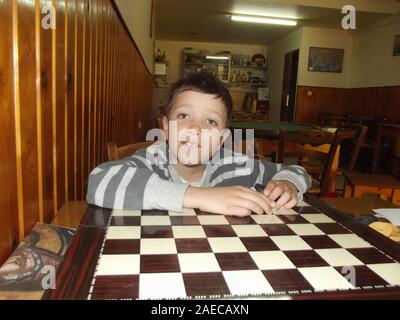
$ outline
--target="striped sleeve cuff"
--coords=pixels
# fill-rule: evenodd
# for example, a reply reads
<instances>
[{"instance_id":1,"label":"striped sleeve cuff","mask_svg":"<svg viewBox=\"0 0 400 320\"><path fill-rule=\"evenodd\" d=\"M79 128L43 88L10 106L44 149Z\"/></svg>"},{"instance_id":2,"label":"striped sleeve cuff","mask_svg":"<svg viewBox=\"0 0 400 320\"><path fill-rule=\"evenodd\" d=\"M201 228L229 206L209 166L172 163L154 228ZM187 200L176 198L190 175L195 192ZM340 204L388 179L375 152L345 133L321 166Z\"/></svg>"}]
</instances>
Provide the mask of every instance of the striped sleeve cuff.
<instances>
[{"instance_id":1,"label":"striped sleeve cuff","mask_svg":"<svg viewBox=\"0 0 400 320\"><path fill-rule=\"evenodd\" d=\"M143 204L143 209L148 210L152 209L165 210L177 212L182 212L185 193L190 184L183 184L164 180L159 177L154 173L150 178L146 185L144 193Z\"/></svg>"}]
</instances>

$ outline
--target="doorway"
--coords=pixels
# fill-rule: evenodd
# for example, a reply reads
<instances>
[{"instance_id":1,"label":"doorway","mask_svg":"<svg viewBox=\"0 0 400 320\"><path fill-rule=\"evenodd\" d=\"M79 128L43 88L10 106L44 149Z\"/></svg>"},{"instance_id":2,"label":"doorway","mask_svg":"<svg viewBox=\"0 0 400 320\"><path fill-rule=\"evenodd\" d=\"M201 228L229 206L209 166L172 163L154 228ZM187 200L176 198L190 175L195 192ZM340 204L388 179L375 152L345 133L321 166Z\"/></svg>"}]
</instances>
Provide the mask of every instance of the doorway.
<instances>
[{"instance_id":1,"label":"doorway","mask_svg":"<svg viewBox=\"0 0 400 320\"><path fill-rule=\"evenodd\" d=\"M292 51L285 54L285 59L283 80L282 91L281 109L280 118L281 121L290 122L294 122L295 112L295 106L297 87L298 66L299 62L299 49Z\"/></svg>"}]
</instances>

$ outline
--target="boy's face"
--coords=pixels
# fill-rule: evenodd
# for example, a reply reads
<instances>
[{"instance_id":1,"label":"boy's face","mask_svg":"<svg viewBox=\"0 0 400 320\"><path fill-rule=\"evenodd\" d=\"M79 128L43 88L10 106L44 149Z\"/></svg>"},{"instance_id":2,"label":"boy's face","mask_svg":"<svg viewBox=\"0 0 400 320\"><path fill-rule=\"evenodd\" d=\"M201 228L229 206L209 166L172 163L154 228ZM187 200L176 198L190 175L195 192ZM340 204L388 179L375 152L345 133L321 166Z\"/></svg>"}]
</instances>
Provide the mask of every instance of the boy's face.
<instances>
[{"instance_id":1,"label":"boy's face","mask_svg":"<svg viewBox=\"0 0 400 320\"><path fill-rule=\"evenodd\" d=\"M163 128L168 137L170 150L172 154L179 163L188 166L194 166L207 163L211 158L221 147L226 136L225 128L226 128L227 115L225 107L221 99L217 98L213 95L192 91L185 91L175 96L172 102L172 106L169 115L169 119L164 117L163 122Z\"/></svg>"}]
</instances>

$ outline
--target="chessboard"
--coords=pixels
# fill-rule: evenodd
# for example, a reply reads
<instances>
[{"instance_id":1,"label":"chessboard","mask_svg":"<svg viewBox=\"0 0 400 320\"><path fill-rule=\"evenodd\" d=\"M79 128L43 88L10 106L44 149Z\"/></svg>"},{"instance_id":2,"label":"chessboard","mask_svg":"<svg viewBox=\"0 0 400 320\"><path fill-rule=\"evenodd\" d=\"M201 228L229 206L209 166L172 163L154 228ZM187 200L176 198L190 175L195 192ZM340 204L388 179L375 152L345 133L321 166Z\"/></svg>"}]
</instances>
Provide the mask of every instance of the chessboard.
<instances>
[{"instance_id":1,"label":"chessboard","mask_svg":"<svg viewBox=\"0 0 400 320\"><path fill-rule=\"evenodd\" d=\"M80 290L79 297L90 300L101 299L195 299L220 298L224 299L239 298L283 298L309 297L324 293L351 294L395 291L398 296L400 287L400 264L397 256L388 254L325 212L306 202L293 209L276 211L274 215L253 215L243 218L209 214L188 209L181 213L162 211L127 211L115 210L110 213L102 230L97 251L82 253L92 260L93 268L84 275L90 278L84 290ZM61 279L56 285L75 290L79 283L63 283ZM62 279L69 279L68 268L64 267ZM80 240L80 246L91 241L88 237ZM74 260L71 253L66 263L74 265ZM77 278L83 279L81 269Z\"/></svg>"}]
</instances>

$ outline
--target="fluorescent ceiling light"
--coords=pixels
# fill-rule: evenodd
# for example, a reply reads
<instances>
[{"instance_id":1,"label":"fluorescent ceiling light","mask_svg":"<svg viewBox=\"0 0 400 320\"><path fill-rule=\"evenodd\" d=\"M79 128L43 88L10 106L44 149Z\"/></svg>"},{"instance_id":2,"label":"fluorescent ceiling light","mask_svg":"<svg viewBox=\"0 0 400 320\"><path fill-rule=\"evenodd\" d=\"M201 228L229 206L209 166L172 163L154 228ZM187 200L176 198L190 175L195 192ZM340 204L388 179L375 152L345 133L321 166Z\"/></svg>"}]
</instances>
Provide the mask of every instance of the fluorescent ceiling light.
<instances>
[{"instance_id":1,"label":"fluorescent ceiling light","mask_svg":"<svg viewBox=\"0 0 400 320\"><path fill-rule=\"evenodd\" d=\"M229 60L229 57L223 56L206 56L207 59L212 59L225 60Z\"/></svg>"},{"instance_id":2,"label":"fluorescent ceiling light","mask_svg":"<svg viewBox=\"0 0 400 320\"><path fill-rule=\"evenodd\" d=\"M282 25L291 26L295 26L297 25L297 21L288 19L276 18L259 16L243 15L232 14L231 16L231 20L236 21L247 22L260 23L269 24Z\"/></svg>"}]
</instances>

